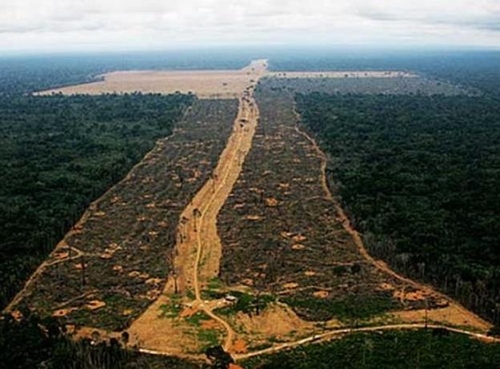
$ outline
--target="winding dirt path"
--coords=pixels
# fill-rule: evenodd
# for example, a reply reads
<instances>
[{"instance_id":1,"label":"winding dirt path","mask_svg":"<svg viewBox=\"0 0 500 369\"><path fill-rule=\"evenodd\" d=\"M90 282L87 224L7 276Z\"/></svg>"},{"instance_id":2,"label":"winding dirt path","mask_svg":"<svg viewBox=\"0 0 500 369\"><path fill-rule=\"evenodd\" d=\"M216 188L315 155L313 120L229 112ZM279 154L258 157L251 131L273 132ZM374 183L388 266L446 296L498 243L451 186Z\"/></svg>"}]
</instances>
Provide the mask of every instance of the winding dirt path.
<instances>
[{"instance_id":1,"label":"winding dirt path","mask_svg":"<svg viewBox=\"0 0 500 369\"><path fill-rule=\"evenodd\" d=\"M245 157L250 149L252 140L255 133L259 115L257 107L252 97L242 97L240 101L240 109L235 124L235 130L228 143L223 153L212 178L206 185L214 191L207 201L203 203L203 198L199 207L193 210L193 216L196 227L196 257L193 270L193 283L195 294L195 299L200 309L223 326L227 333L224 349L229 352L234 339L235 332L227 322L212 312L211 308L201 299L201 286L208 281L207 277L216 277L219 269L220 256L222 251L221 243L216 228L217 215L224 204L240 174ZM196 197L192 203L198 204Z\"/></svg>"}]
</instances>

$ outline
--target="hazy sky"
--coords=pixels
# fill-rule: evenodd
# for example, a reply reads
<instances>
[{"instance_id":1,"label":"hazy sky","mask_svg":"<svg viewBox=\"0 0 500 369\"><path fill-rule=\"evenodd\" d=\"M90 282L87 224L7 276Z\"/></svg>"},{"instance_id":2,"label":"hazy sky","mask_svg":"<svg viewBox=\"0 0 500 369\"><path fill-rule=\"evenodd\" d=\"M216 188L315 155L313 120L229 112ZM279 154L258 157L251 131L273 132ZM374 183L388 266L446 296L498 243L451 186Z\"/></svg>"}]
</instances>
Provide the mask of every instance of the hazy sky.
<instances>
[{"instance_id":1,"label":"hazy sky","mask_svg":"<svg viewBox=\"0 0 500 369\"><path fill-rule=\"evenodd\" d=\"M30 51L44 50L48 51L144 49L167 49L181 46L218 45L295 44L340 45L385 45L389 46L434 45L491 47L500 48L500 0L266 0L38 0L0 0L0 50L6 52L19 50Z\"/></svg>"}]
</instances>

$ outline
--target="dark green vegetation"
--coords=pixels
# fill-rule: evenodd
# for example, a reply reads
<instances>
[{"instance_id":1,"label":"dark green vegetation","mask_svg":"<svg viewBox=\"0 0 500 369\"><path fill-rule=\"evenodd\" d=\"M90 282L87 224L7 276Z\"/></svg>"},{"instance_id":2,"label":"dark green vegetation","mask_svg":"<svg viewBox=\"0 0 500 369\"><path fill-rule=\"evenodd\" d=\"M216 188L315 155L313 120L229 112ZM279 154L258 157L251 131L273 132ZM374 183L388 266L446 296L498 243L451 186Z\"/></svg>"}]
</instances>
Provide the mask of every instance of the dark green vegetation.
<instances>
[{"instance_id":1,"label":"dark green vegetation","mask_svg":"<svg viewBox=\"0 0 500 369\"><path fill-rule=\"evenodd\" d=\"M470 369L497 369L500 365L500 344L486 344L476 341L464 336L436 330L420 331L397 331L378 333L367 333L353 334L331 342L306 346L272 355L249 360L242 364L247 368L272 369L328 369L332 368L353 369L376 369L380 368L403 369L413 368L418 369L428 368L453 369L465 368Z\"/></svg>"},{"instance_id":2,"label":"dark green vegetation","mask_svg":"<svg viewBox=\"0 0 500 369\"><path fill-rule=\"evenodd\" d=\"M297 96L297 103L305 124L320 138L323 147L331 156L329 171L331 181L357 228L363 232L366 243L372 253L387 260L397 269L413 277L428 281L456 297L470 308L496 323L500 323L500 260L499 255L500 235L500 160L500 92L499 57L475 60L476 64L466 64L460 59L446 73L440 68L433 72L484 91L482 96L432 96L328 95L315 93Z\"/></svg>"},{"instance_id":3,"label":"dark green vegetation","mask_svg":"<svg viewBox=\"0 0 500 369\"><path fill-rule=\"evenodd\" d=\"M195 369L203 366L174 358L159 356L140 354L129 347L125 349L127 341L125 334L119 339L112 338L108 341L101 339L98 334L93 335L93 341L87 339L80 341L73 341L66 336L64 327L55 320L50 318L41 320L37 317L27 315L25 319L17 321L9 316L4 316L0 321L0 360L3 368L16 369L40 368L55 369Z\"/></svg>"},{"instance_id":4,"label":"dark green vegetation","mask_svg":"<svg viewBox=\"0 0 500 369\"><path fill-rule=\"evenodd\" d=\"M68 323L117 330L123 330L158 297L172 268L177 227L181 213L195 194L208 179L213 170L231 132L237 109L237 100L196 100L176 126L174 134L167 138L158 140L155 147L129 175L90 207L81 223L77 225L49 261L51 263L28 289L28 295L23 299L21 304L35 309L42 316L50 315L61 309L70 309L60 313ZM106 304L95 311L92 307L92 300ZM65 254L73 260L64 259Z\"/></svg>"},{"instance_id":5,"label":"dark green vegetation","mask_svg":"<svg viewBox=\"0 0 500 369\"><path fill-rule=\"evenodd\" d=\"M151 149L158 138L168 136L171 132L174 124L192 101L192 97L180 95L163 96L157 95L144 96L139 94L126 96L24 97L0 98L0 179L2 183L0 191L0 261L0 306L5 305L37 265L42 261L79 217L90 202L120 179Z\"/></svg>"}]
</instances>

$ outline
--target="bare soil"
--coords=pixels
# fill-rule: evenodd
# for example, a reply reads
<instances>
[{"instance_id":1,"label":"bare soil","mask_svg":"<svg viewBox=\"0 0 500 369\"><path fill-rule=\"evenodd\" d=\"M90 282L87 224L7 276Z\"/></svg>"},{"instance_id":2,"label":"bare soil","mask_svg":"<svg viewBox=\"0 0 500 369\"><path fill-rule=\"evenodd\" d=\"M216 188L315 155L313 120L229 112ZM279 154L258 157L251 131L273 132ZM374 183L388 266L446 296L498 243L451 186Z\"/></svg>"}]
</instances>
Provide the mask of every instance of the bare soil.
<instances>
[{"instance_id":1,"label":"bare soil","mask_svg":"<svg viewBox=\"0 0 500 369\"><path fill-rule=\"evenodd\" d=\"M255 83L255 75L265 72L268 61L262 60L254 61L248 66L240 70L188 71L120 71L103 75L104 80L102 81L66 87L40 92L39 95L49 95L53 93L62 93L67 95L78 94L89 94L94 95L108 93L130 93L134 92L151 93L162 93L167 94L179 92L196 94L200 99L226 99L239 98L246 87Z\"/></svg>"},{"instance_id":2,"label":"bare soil","mask_svg":"<svg viewBox=\"0 0 500 369\"><path fill-rule=\"evenodd\" d=\"M174 261L174 270L163 292L165 296L176 294L184 296L183 301L190 306L189 311L190 315L194 310L202 311L227 332L224 346L226 350L231 350L234 337L234 331L230 325L211 311L217 306L211 306L201 298L201 291L209 281L218 275L222 248L217 232L216 223L217 216L239 175L246 155L250 149L252 141L257 125L259 114L256 104L252 97L253 85L248 85L241 93L239 112L234 123L233 131L220 157L217 165L211 176L202 188L196 194L181 214L177 235L176 254ZM161 325L157 314L165 300L160 298L138 319L133 324L131 329L138 338L142 342L148 347L153 347L150 343L157 340L151 327L157 325ZM250 65L250 76L257 81L264 72ZM157 335L164 334L159 328ZM144 328L148 334L141 334Z\"/></svg>"}]
</instances>

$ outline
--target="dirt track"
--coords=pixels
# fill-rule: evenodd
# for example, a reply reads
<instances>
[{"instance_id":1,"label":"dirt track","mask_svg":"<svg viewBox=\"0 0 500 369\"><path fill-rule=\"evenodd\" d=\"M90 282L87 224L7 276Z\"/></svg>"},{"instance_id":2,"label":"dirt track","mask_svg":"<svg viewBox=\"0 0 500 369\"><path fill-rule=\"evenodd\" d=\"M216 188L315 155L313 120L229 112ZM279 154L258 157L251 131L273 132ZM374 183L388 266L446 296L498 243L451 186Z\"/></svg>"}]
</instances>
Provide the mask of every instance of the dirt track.
<instances>
[{"instance_id":1,"label":"dirt track","mask_svg":"<svg viewBox=\"0 0 500 369\"><path fill-rule=\"evenodd\" d=\"M226 332L226 337L224 345L225 350L230 351L234 338L234 331L228 323L213 313L213 304L204 301L201 296L201 290L210 280L218 275L222 248L217 232L216 222L219 211L224 204L239 176L246 155L250 149L252 141L258 121L259 114L256 103L252 96L254 84L248 85L240 100L239 111L234 124L234 129L211 177L195 196L183 212L179 223L173 274L170 277L164 291L164 295L180 294L185 295L190 291L194 293L194 300L190 304L192 309L201 311L220 324ZM161 340L158 336L164 336L165 332L161 329L162 323L157 316L159 309L165 302L161 297L138 319L134 322L129 331L133 333L146 347L158 347ZM256 61L246 68L256 81L265 73L266 63L262 61ZM151 329L156 323L160 329Z\"/></svg>"},{"instance_id":2,"label":"dirt track","mask_svg":"<svg viewBox=\"0 0 500 369\"><path fill-rule=\"evenodd\" d=\"M444 329L450 332L467 335L468 336L489 343L500 342L500 339L487 336L469 331L440 325L430 324L396 324L398 325L393 325L353 328L347 328L339 329L324 333L307 337L297 341L278 345L273 347L240 355L235 355L235 360L242 360L257 356L275 353L280 351L297 347L302 345L311 343L325 341L341 337L347 334L366 332L378 332L392 330L404 330L427 329Z\"/></svg>"}]
</instances>

